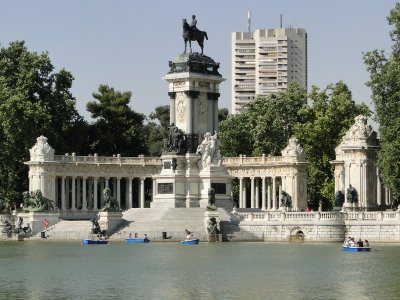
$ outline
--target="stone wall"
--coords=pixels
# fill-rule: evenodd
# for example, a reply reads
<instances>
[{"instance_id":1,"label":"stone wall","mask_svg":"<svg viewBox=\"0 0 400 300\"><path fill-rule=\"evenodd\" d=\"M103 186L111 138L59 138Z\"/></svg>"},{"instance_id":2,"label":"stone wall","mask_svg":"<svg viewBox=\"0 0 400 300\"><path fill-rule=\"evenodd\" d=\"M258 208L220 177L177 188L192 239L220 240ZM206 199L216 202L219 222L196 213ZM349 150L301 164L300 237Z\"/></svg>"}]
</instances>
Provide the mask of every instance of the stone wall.
<instances>
[{"instance_id":1,"label":"stone wall","mask_svg":"<svg viewBox=\"0 0 400 300\"><path fill-rule=\"evenodd\" d=\"M353 212L349 213L343 212L286 212L282 211L268 212L261 211L253 212L243 212L237 211L233 213L237 216L238 224L241 231L236 234L237 239L250 240L277 241L288 241L292 238L303 236L305 241L316 241L320 242L325 241L338 242L344 240L346 236L351 236L358 240L359 238L373 242L400 242L400 212L386 211L388 212Z\"/></svg>"}]
</instances>

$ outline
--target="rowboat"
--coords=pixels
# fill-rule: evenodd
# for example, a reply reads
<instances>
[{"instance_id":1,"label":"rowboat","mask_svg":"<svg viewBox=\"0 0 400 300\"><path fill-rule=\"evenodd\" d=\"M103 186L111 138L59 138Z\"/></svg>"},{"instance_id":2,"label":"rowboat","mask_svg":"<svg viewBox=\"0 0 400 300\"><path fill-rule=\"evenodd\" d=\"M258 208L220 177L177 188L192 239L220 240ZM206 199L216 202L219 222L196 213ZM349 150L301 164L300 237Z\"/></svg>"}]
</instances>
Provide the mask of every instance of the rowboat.
<instances>
[{"instance_id":1,"label":"rowboat","mask_svg":"<svg viewBox=\"0 0 400 300\"><path fill-rule=\"evenodd\" d=\"M343 246L342 249L343 251L348 252L370 252L371 250L371 248L369 247L349 247Z\"/></svg>"},{"instance_id":2,"label":"rowboat","mask_svg":"<svg viewBox=\"0 0 400 300\"><path fill-rule=\"evenodd\" d=\"M182 244L197 244L199 243L199 239L187 239L179 242Z\"/></svg>"},{"instance_id":3,"label":"rowboat","mask_svg":"<svg viewBox=\"0 0 400 300\"><path fill-rule=\"evenodd\" d=\"M107 244L108 242L108 240L95 240L89 239L85 239L80 243L85 244Z\"/></svg>"},{"instance_id":4,"label":"rowboat","mask_svg":"<svg viewBox=\"0 0 400 300\"><path fill-rule=\"evenodd\" d=\"M126 238L126 242L129 243L148 243L151 241L147 238Z\"/></svg>"}]
</instances>

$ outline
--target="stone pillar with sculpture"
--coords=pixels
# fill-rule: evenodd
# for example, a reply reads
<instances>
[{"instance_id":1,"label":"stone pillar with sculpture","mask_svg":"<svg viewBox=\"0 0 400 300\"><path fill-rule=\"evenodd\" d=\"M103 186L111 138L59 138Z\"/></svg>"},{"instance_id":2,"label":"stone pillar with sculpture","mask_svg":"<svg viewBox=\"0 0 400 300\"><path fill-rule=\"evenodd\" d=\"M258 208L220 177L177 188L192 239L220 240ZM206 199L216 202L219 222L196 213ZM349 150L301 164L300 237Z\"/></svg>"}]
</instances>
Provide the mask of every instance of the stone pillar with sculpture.
<instances>
[{"instance_id":1,"label":"stone pillar with sculpture","mask_svg":"<svg viewBox=\"0 0 400 300\"><path fill-rule=\"evenodd\" d=\"M378 185L376 173L377 173L375 164L379 147L377 138L377 134L367 122L368 118L362 115L358 115L355 119L354 123L343 137L341 142L335 150L336 154L336 159L331 162L335 168L335 187L336 201L335 206L343 205L343 210L371 210L377 208L377 193ZM342 197L345 196L344 202Z\"/></svg>"},{"instance_id":2,"label":"stone pillar with sculpture","mask_svg":"<svg viewBox=\"0 0 400 300\"><path fill-rule=\"evenodd\" d=\"M205 214L204 215L204 226L207 233L207 237L209 242L215 242L222 241L222 235L220 232L220 214L217 207L215 203L216 199L215 196L215 192L213 188L208 189L208 203Z\"/></svg>"}]
</instances>

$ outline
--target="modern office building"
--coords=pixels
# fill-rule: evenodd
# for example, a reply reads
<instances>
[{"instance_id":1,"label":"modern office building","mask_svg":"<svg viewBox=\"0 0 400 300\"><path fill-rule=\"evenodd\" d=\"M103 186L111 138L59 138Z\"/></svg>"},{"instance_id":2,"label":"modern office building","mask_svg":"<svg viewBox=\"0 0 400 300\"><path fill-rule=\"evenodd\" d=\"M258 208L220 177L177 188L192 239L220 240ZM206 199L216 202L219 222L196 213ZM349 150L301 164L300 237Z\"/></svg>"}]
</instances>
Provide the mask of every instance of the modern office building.
<instances>
[{"instance_id":1,"label":"modern office building","mask_svg":"<svg viewBox=\"0 0 400 300\"><path fill-rule=\"evenodd\" d=\"M235 114L240 112L246 104L253 100L258 95L266 95L286 89L289 83L296 81L307 88L307 34L304 28L277 28L275 29L259 29L253 32L236 32L232 33L232 113Z\"/></svg>"}]
</instances>

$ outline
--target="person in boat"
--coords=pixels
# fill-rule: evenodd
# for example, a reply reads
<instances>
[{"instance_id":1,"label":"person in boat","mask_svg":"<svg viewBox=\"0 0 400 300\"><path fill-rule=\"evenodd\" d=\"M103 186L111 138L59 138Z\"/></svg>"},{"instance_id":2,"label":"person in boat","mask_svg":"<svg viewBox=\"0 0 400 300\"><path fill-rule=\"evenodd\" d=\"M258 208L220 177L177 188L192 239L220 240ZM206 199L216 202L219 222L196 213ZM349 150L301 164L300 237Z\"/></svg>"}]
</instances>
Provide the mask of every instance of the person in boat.
<instances>
[{"instance_id":1,"label":"person in boat","mask_svg":"<svg viewBox=\"0 0 400 300\"><path fill-rule=\"evenodd\" d=\"M369 243L368 240L365 240L364 242L364 246L367 247L369 247Z\"/></svg>"},{"instance_id":2,"label":"person in boat","mask_svg":"<svg viewBox=\"0 0 400 300\"><path fill-rule=\"evenodd\" d=\"M192 240L193 238L193 233L189 231L186 229L185 228L186 235L187 233L186 239L188 240Z\"/></svg>"},{"instance_id":3,"label":"person in boat","mask_svg":"<svg viewBox=\"0 0 400 300\"><path fill-rule=\"evenodd\" d=\"M129 233L129 239L133 238L132 237L132 233Z\"/></svg>"},{"instance_id":4,"label":"person in boat","mask_svg":"<svg viewBox=\"0 0 400 300\"><path fill-rule=\"evenodd\" d=\"M146 233L144 236L144 239L145 241L148 240L148 237Z\"/></svg>"},{"instance_id":5,"label":"person in boat","mask_svg":"<svg viewBox=\"0 0 400 300\"><path fill-rule=\"evenodd\" d=\"M342 246L346 247L349 247L350 245L351 237L349 237L344 241L344 245Z\"/></svg>"},{"instance_id":6,"label":"person in boat","mask_svg":"<svg viewBox=\"0 0 400 300\"><path fill-rule=\"evenodd\" d=\"M138 238L138 236L136 232L134 235L134 238Z\"/></svg>"},{"instance_id":7,"label":"person in boat","mask_svg":"<svg viewBox=\"0 0 400 300\"><path fill-rule=\"evenodd\" d=\"M357 247L364 247L363 241L360 239L362 238L360 238L357 243Z\"/></svg>"},{"instance_id":8,"label":"person in boat","mask_svg":"<svg viewBox=\"0 0 400 300\"><path fill-rule=\"evenodd\" d=\"M356 242L355 244L354 238L351 238L349 242L349 247L356 247Z\"/></svg>"}]
</instances>

